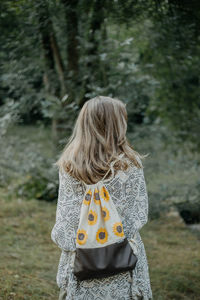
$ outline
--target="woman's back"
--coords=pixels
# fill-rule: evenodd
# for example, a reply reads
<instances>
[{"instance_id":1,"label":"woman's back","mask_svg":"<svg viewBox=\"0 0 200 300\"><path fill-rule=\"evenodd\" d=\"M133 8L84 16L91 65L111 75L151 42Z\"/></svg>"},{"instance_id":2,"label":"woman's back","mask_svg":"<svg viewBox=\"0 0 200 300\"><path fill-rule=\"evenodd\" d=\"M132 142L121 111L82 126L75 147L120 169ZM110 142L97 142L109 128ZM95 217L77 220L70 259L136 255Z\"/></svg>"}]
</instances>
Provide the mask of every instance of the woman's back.
<instances>
[{"instance_id":1,"label":"woman's back","mask_svg":"<svg viewBox=\"0 0 200 300\"><path fill-rule=\"evenodd\" d=\"M79 114L72 134L68 142L56 164L59 166L59 190L56 217L56 222L51 233L52 240L59 246L62 251L57 274L57 283L61 290L60 299L77 300L123 300L152 299L147 260L143 243L140 236L139 231L148 220L148 199L142 165L139 154L133 148L126 138L127 124L127 113L125 105L122 101L108 97L99 96L87 101L83 106ZM130 257L137 256L137 262L135 266L122 263L118 274L100 279L88 279L81 281L75 274L75 266L78 250L76 252L76 240L88 247L88 243L92 236L96 236L95 243L113 242L111 237L122 233L123 228L124 234L134 251ZM81 214L81 208L86 189L95 185L99 181L103 182L112 200L109 204L114 203L112 207L109 221L104 219L103 222L108 222L103 228L97 222L95 226L99 225L89 237L90 228L83 227L81 231L77 229L84 218L87 225L89 214ZM85 201L96 200L96 192L92 189L95 195L93 200L91 192ZM101 220L103 212L98 214L96 210L97 220ZM109 180L106 176L111 168L112 176ZM120 222L114 220L112 216L117 217ZM128 269L132 271L120 272ZM127 257L123 251L126 262ZM104 228L111 225L112 231L110 227ZM87 217L86 221L83 216Z\"/></svg>"},{"instance_id":2,"label":"woman's back","mask_svg":"<svg viewBox=\"0 0 200 300\"><path fill-rule=\"evenodd\" d=\"M86 280L83 282L77 280L73 273L73 268L74 252L76 249L76 234L79 222L82 201L86 188L93 185L86 185L64 172L59 173L60 180L58 201L57 208L56 223L52 231L52 240L63 250L61 256L57 276L57 283L60 288L67 290L68 295L66 299L103 299L122 299L126 300L135 299L151 299L152 295L149 278L148 267L144 246L140 236L139 231L143 225L147 222L148 216L148 200L143 170L138 168L130 162L129 168L125 171L118 170L113 178L104 181L104 183L110 194L121 218L123 225L125 236L130 240L134 241L135 252L137 252L138 260L135 270L125 272L103 279Z\"/></svg>"}]
</instances>

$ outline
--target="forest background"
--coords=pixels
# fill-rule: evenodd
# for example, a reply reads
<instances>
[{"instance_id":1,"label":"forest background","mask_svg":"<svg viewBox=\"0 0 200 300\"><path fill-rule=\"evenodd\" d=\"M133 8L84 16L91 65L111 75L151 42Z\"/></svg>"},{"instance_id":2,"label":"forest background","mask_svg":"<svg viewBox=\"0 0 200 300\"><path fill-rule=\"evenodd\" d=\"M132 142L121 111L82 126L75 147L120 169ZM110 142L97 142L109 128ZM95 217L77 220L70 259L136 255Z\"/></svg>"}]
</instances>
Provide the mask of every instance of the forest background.
<instances>
[{"instance_id":1,"label":"forest background","mask_svg":"<svg viewBox=\"0 0 200 300\"><path fill-rule=\"evenodd\" d=\"M0 299L55 299L57 292L55 277L60 251L50 242L50 230L54 223L58 186L58 173L53 165L71 133L76 118L85 101L97 95L115 97L125 102L128 113L128 138L135 149L141 153L149 155L144 162L146 179L149 196L149 224L142 232L149 260L154 299L200 299L200 288L198 284L200 277L199 231L200 215L200 183L199 179L200 165L200 56L200 3L196 0L148 0L123 1L117 0L57 0L13 1L5 0L0 2L0 141L0 190L1 252L4 259L0 267ZM44 250L47 255L43 260L39 259ZM56 262L52 269L52 261Z\"/></svg>"}]
</instances>

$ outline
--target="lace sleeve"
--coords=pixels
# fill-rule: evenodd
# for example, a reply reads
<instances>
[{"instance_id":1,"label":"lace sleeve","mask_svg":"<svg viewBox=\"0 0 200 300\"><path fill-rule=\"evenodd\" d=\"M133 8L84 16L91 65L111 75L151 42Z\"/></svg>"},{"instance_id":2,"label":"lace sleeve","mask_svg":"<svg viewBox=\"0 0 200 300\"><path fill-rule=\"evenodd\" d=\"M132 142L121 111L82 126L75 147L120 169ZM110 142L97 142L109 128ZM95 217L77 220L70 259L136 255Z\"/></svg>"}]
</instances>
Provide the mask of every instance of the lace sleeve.
<instances>
[{"instance_id":1,"label":"lace sleeve","mask_svg":"<svg viewBox=\"0 0 200 300\"><path fill-rule=\"evenodd\" d=\"M131 246L138 259L136 264L136 268L132 270L132 281L131 285L132 297L134 299L152 299L152 295L149 276L147 259L145 251L144 245L140 236L139 230L147 223L148 219L148 213L149 209L148 202L148 194L144 174L143 168L140 169L134 166L133 166L130 171L127 181L126 188L125 190L127 194L126 200L128 201L128 209L127 216L126 220L128 225L127 228L127 234ZM139 160L140 164L142 162Z\"/></svg>"},{"instance_id":2,"label":"lace sleeve","mask_svg":"<svg viewBox=\"0 0 200 300\"><path fill-rule=\"evenodd\" d=\"M144 174L143 168L140 169L135 167L132 167L126 185L125 191L128 204L127 225L128 225L127 232L128 230L128 235L131 239L135 234L137 230L138 231L147 223L148 219L148 209L149 211L148 202L148 197L146 184Z\"/></svg>"},{"instance_id":3,"label":"lace sleeve","mask_svg":"<svg viewBox=\"0 0 200 300\"><path fill-rule=\"evenodd\" d=\"M56 220L55 224L52 229L51 234L51 238L56 245L63 250L68 251L75 251L75 241L76 231L78 226L80 207L80 200L82 193L82 189L80 183L71 177L69 174L59 171L59 185L57 205L56 214Z\"/></svg>"},{"instance_id":4,"label":"lace sleeve","mask_svg":"<svg viewBox=\"0 0 200 300\"><path fill-rule=\"evenodd\" d=\"M144 174L143 168L139 170L139 183L138 194L135 200L136 202L136 206L138 213L138 218L136 228L136 230L139 230L147 223L148 219L148 197L146 183L145 179Z\"/></svg>"}]
</instances>

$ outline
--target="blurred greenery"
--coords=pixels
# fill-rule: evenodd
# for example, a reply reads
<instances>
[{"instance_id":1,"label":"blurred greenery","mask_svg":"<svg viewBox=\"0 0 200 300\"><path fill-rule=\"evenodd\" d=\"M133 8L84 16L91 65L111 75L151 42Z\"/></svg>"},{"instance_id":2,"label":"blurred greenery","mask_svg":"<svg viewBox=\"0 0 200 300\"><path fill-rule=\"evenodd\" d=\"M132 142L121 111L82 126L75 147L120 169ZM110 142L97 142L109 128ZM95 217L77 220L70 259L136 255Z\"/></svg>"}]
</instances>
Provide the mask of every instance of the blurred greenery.
<instances>
[{"instance_id":1,"label":"blurred greenery","mask_svg":"<svg viewBox=\"0 0 200 300\"><path fill-rule=\"evenodd\" d=\"M199 152L199 123L200 117L199 90L199 44L200 4L196 1L178 1L174 0L162 1L120 1L94 0L86 1L48 0L31 2L23 0L16 2L5 0L0 3L2 12L0 23L2 30L0 39L1 79L0 94L1 116L1 124L9 123L8 120L16 119L24 124L32 124L39 120L46 124L52 124L52 134L56 143L65 135L74 124L68 120L73 114L72 121L86 100L98 94L102 94L120 98L127 103L130 117L130 129L136 124L151 124L155 122L168 127L179 143L188 139L191 150ZM67 130L60 130L60 126L67 127Z\"/></svg>"},{"instance_id":2,"label":"blurred greenery","mask_svg":"<svg viewBox=\"0 0 200 300\"><path fill-rule=\"evenodd\" d=\"M74 121L85 101L97 95L102 95L119 98L126 103L128 114L128 138L137 151L150 154L144 162L146 179L149 195L149 216L152 222L160 222L167 215L181 216L186 224L200 224L200 186L199 182L200 162L200 60L199 56L200 46L200 2L196 0L151 0L147 1L141 0L100 0L52 0L18 1L2 0L0 4L0 137L0 188L5 191L7 201L12 200L12 209L16 209L14 201L27 201L27 205L36 207L35 199L40 200L53 201L57 199L58 183L58 173L53 164L66 143L74 125ZM162 278L166 279L166 299L197 299L199 294L197 285L192 291L187 280L183 285L184 269L173 285L161 270L161 258L158 262L158 268L153 271L153 279L157 284L154 289L158 299L165 299L162 295ZM182 245L180 239L174 235L168 245ZM12 299L11 291L10 287L5 287L5 299ZM149 230L147 242L157 243ZM164 231L157 233L161 242L164 238ZM166 267L166 272L174 273L177 261L173 270ZM49 295L45 288L41 298ZM177 229L179 225L175 224L176 231L181 234L182 230ZM190 234L183 230L183 235L188 238ZM163 225L168 230L172 233L173 229ZM55 205L48 203L39 202L43 205ZM156 230L156 226L152 225L152 232ZM152 243L153 254L156 247ZM192 263L196 265L197 257Z\"/></svg>"},{"instance_id":3,"label":"blurred greenery","mask_svg":"<svg viewBox=\"0 0 200 300\"><path fill-rule=\"evenodd\" d=\"M0 40L1 78L0 95L0 134L2 145L0 163L1 167L0 182L2 186L10 182L10 189L27 198L43 199L50 201L56 199L58 183L56 170L52 166L71 133L75 119L84 102L96 95L106 95L119 98L127 104L128 118L128 135L131 142L140 151L150 153L150 159L147 159L147 178L151 177L150 188L150 214L152 218L159 217L161 212L169 210L174 206L180 213L186 204L186 215L193 219L191 213L199 207L199 186L198 177L200 157L199 138L200 121L199 74L200 65L199 52L199 43L200 5L195 1L142 1L101 1L95 0L85 1L49 0L29 2L22 0L15 2L4 0L1 4L1 13L0 23L2 30ZM195 215L194 220L200 220Z\"/></svg>"}]
</instances>

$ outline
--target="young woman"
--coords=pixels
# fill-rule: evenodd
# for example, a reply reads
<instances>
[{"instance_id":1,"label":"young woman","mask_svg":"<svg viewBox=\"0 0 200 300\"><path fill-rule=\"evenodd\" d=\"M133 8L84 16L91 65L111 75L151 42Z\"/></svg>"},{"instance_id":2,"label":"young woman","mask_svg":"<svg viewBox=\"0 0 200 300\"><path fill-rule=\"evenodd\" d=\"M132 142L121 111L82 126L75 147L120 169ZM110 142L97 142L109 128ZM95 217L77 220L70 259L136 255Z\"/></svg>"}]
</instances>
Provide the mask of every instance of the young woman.
<instances>
[{"instance_id":1,"label":"young woman","mask_svg":"<svg viewBox=\"0 0 200 300\"><path fill-rule=\"evenodd\" d=\"M144 246L140 236L139 231L148 219L148 199L146 186L141 159L142 158L132 147L126 138L127 124L127 114L125 104L119 100L108 97L98 96L86 102L82 108L77 119L73 133L62 154L56 164L59 166L59 190L56 215L56 222L51 233L51 238L58 246L62 250L56 279L60 292L59 299L78 300L137 300L141 299L145 300L152 299L152 294L149 276L148 264ZM76 237L79 221L82 201L86 188L90 187L100 181L103 182L111 195L117 210L121 218L125 235L130 240L134 240L138 260L135 269L128 271L118 273L108 277L96 279L89 279L81 281L74 275L73 270L74 254L76 250Z\"/></svg>"}]
</instances>

